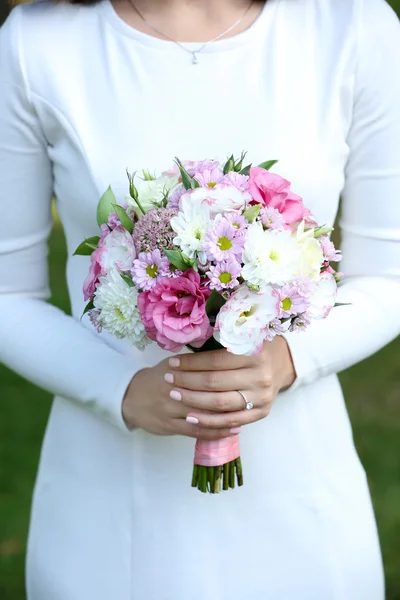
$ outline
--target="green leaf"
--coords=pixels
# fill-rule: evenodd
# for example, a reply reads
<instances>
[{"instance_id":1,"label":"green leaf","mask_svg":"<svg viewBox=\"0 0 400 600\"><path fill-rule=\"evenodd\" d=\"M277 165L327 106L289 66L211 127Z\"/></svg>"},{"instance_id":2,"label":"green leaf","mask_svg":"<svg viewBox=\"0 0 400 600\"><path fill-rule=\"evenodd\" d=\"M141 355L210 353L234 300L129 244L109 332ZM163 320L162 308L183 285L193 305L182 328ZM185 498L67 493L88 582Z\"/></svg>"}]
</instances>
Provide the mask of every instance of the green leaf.
<instances>
[{"instance_id":1,"label":"green leaf","mask_svg":"<svg viewBox=\"0 0 400 600\"><path fill-rule=\"evenodd\" d=\"M192 265L186 261L184 256L180 251L170 250L164 250L165 254L170 262L172 264L178 269L184 271L191 267Z\"/></svg>"},{"instance_id":2,"label":"green leaf","mask_svg":"<svg viewBox=\"0 0 400 600\"><path fill-rule=\"evenodd\" d=\"M145 181L152 181L156 179L156 177L150 174L151 173L147 170L143 169L142 174L143 172L143 177Z\"/></svg>"},{"instance_id":3,"label":"green leaf","mask_svg":"<svg viewBox=\"0 0 400 600\"><path fill-rule=\"evenodd\" d=\"M99 226L108 222L108 217L113 211L113 207L116 203L116 198L110 186L103 195L100 200L98 204L97 211L97 221Z\"/></svg>"},{"instance_id":4,"label":"green leaf","mask_svg":"<svg viewBox=\"0 0 400 600\"><path fill-rule=\"evenodd\" d=\"M251 163L248 165L240 171L240 174L248 176L250 172L251 167L252 169L252 165Z\"/></svg>"},{"instance_id":5,"label":"green leaf","mask_svg":"<svg viewBox=\"0 0 400 600\"><path fill-rule=\"evenodd\" d=\"M262 204L256 204L251 206L249 206L251 207L244 211L243 215L249 223L252 223L258 216L260 212Z\"/></svg>"},{"instance_id":6,"label":"green leaf","mask_svg":"<svg viewBox=\"0 0 400 600\"><path fill-rule=\"evenodd\" d=\"M266 170L270 170L276 163L277 165L278 160L269 160L271 161L266 161L258 165L259 168L262 168Z\"/></svg>"},{"instance_id":7,"label":"green leaf","mask_svg":"<svg viewBox=\"0 0 400 600\"><path fill-rule=\"evenodd\" d=\"M122 226L130 233L133 234L134 224L133 222L127 214L124 208L116 204L113 205L114 210L117 214Z\"/></svg>"},{"instance_id":8,"label":"green leaf","mask_svg":"<svg viewBox=\"0 0 400 600\"><path fill-rule=\"evenodd\" d=\"M234 169L235 164L235 160L233 154L229 157L225 164L223 168L223 173L226 174Z\"/></svg>"},{"instance_id":9,"label":"green leaf","mask_svg":"<svg viewBox=\"0 0 400 600\"><path fill-rule=\"evenodd\" d=\"M95 308L94 303L92 298L85 307L81 318L88 312L91 310L93 310Z\"/></svg>"},{"instance_id":10,"label":"green leaf","mask_svg":"<svg viewBox=\"0 0 400 600\"><path fill-rule=\"evenodd\" d=\"M352 304L350 303L335 303L334 307L346 306L350 306Z\"/></svg>"},{"instance_id":11,"label":"green leaf","mask_svg":"<svg viewBox=\"0 0 400 600\"><path fill-rule=\"evenodd\" d=\"M80 255L84 256L91 255L93 251L97 249L98 243L101 237L97 236L96 236L91 237L86 239L78 246L73 255Z\"/></svg>"},{"instance_id":12,"label":"green leaf","mask_svg":"<svg viewBox=\"0 0 400 600\"><path fill-rule=\"evenodd\" d=\"M219 312L226 302L225 298L221 294L215 290L213 290L208 299L206 305L206 313L210 320L211 324L215 323L215 319Z\"/></svg>"},{"instance_id":13,"label":"green leaf","mask_svg":"<svg viewBox=\"0 0 400 600\"><path fill-rule=\"evenodd\" d=\"M121 272L120 275L124 281L128 284L129 287L134 287L134 284L130 276Z\"/></svg>"},{"instance_id":14,"label":"green leaf","mask_svg":"<svg viewBox=\"0 0 400 600\"><path fill-rule=\"evenodd\" d=\"M183 185L186 190L190 189L194 189L195 187L199 187L199 183L192 179L192 178L179 159L176 156L175 160L175 164L176 163L180 171Z\"/></svg>"},{"instance_id":15,"label":"green leaf","mask_svg":"<svg viewBox=\"0 0 400 600\"><path fill-rule=\"evenodd\" d=\"M240 173L243 167L243 162L247 152L243 151L242 150L241 157L238 162L235 162L234 168L233 170Z\"/></svg>"},{"instance_id":16,"label":"green leaf","mask_svg":"<svg viewBox=\"0 0 400 600\"><path fill-rule=\"evenodd\" d=\"M330 233L335 229L331 227L319 227L314 230L314 237L317 238Z\"/></svg>"}]
</instances>

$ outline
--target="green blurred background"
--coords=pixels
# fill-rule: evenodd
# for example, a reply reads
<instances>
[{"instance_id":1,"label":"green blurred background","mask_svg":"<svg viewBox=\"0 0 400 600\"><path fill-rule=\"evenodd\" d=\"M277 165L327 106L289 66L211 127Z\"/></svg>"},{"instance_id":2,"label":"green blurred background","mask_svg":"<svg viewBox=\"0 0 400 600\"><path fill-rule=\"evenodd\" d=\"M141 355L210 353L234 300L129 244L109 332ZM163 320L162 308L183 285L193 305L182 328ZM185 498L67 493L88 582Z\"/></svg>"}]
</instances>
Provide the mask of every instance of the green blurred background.
<instances>
[{"instance_id":1,"label":"green blurred background","mask_svg":"<svg viewBox=\"0 0 400 600\"><path fill-rule=\"evenodd\" d=\"M400 338L375 356L340 375L342 381L353 426L356 445L368 475L379 528L387 579L387 600L400 600ZM0 392L2 417L0 421L0 600L24 600L24 561L31 497L39 455L41 442L51 402L50 395L26 382L0 365ZM61 226L57 221L50 242L50 266L53 295L52 302L64 310L70 310L65 282L65 244ZM400 0L392 0L392 6L400 13ZM6 13L6 5L0 6L0 23Z\"/></svg>"}]
</instances>

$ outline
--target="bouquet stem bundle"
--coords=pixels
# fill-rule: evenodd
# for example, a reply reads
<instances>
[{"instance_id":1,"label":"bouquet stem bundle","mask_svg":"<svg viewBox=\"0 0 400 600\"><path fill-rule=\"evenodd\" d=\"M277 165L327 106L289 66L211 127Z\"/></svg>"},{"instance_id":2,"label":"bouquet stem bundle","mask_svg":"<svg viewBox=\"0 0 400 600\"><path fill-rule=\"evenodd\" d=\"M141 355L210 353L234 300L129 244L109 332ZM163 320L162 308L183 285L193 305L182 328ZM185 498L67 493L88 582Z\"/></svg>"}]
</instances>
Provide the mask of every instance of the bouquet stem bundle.
<instances>
[{"instance_id":1,"label":"bouquet stem bundle","mask_svg":"<svg viewBox=\"0 0 400 600\"><path fill-rule=\"evenodd\" d=\"M208 492L213 494L230 489L235 489L236 482L239 487L243 485L243 476L241 458L239 457L220 466L212 467L194 464L192 479L192 487L196 488L200 491L204 493Z\"/></svg>"}]
</instances>

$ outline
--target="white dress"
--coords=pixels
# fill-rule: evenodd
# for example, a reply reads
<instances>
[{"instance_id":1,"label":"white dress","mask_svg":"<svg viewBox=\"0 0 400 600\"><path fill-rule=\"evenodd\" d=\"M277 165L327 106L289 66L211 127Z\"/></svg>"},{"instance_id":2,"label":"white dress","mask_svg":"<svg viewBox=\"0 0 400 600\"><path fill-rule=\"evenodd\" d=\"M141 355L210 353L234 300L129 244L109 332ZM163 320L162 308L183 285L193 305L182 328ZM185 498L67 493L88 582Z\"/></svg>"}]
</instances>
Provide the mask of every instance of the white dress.
<instances>
[{"instance_id":1,"label":"white dress","mask_svg":"<svg viewBox=\"0 0 400 600\"><path fill-rule=\"evenodd\" d=\"M400 30L396 16L383 0L269 0L256 23L243 34L205 47L196 66L181 48L133 30L117 16L109 0L90 7L42 2L15 8L0 34L0 359L15 371L56 394L42 452L33 505L27 565L28 600L384 600L380 550L365 474L353 445L352 432L336 373L378 350L400 333ZM343 269L347 276L338 299L351 305L335 309L326 321L315 322L306 333L287 335L298 377L290 391L279 395L268 418L243 429L240 437L245 475L245 487L215 496L203 495L189 487L194 440L181 437L157 437L140 430L128 432L121 417L121 402L128 382L138 369L155 364L167 354L152 345L143 353L104 335L98 336L86 317L80 321L83 305L82 285L90 259L71 255L82 238L97 234L95 210L99 197L110 184L122 202L128 189L125 169L166 169L175 155L187 160L238 153L248 149L250 162L279 158L279 172L288 178L320 223L333 224L342 193ZM51 228L50 197L54 189L68 244L67 275L73 318L47 304L46 242Z\"/></svg>"}]
</instances>

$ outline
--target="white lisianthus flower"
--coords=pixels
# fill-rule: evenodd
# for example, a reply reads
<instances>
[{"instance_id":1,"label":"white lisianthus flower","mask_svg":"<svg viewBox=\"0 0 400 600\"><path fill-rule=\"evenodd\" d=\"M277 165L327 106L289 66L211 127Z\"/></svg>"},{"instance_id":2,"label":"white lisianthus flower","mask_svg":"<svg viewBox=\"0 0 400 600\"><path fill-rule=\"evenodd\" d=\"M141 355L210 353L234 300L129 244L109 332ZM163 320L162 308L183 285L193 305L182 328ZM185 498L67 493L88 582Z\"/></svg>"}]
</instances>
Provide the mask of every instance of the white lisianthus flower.
<instances>
[{"instance_id":1,"label":"white lisianthus flower","mask_svg":"<svg viewBox=\"0 0 400 600\"><path fill-rule=\"evenodd\" d=\"M136 254L132 236L123 226L119 226L109 232L99 244L98 254L102 272L105 272L114 267L121 271L129 271L132 267Z\"/></svg>"},{"instance_id":2,"label":"white lisianthus flower","mask_svg":"<svg viewBox=\"0 0 400 600\"><path fill-rule=\"evenodd\" d=\"M242 191L233 186L226 185L224 186L218 186L214 188L204 187L200 187L188 192L182 196L181 201L182 203L185 198L190 197L192 203L203 203L208 205L212 215L234 211L242 210L252 198L247 191Z\"/></svg>"},{"instance_id":3,"label":"white lisianthus flower","mask_svg":"<svg viewBox=\"0 0 400 600\"><path fill-rule=\"evenodd\" d=\"M264 230L261 222L256 221L249 226L247 238L244 246L242 275L244 279L252 284L262 288L269 284L282 285L290 281L298 274L300 261L300 249L296 239L289 230L280 231L276 230Z\"/></svg>"},{"instance_id":4,"label":"white lisianthus flower","mask_svg":"<svg viewBox=\"0 0 400 600\"><path fill-rule=\"evenodd\" d=\"M301 250L301 260L298 275L305 275L315 280L319 278L322 265L324 261L324 257L322 249L318 239L315 239L314 234L314 228L304 231L305 224L302 220L297 230L297 241Z\"/></svg>"},{"instance_id":5,"label":"white lisianthus flower","mask_svg":"<svg viewBox=\"0 0 400 600\"><path fill-rule=\"evenodd\" d=\"M210 209L207 204L192 202L191 196L190 195L182 199L180 211L177 216L171 219L171 226L177 235L173 241L189 258L197 258L204 265L207 261L206 253L204 249L205 238L211 225Z\"/></svg>"},{"instance_id":6,"label":"white lisianthus flower","mask_svg":"<svg viewBox=\"0 0 400 600\"><path fill-rule=\"evenodd\" d=\"M316 283L316 289L310 297L310 305L307 311L308 315L315 319L323 319L327 317L334 306L336 301L337 291L337 284L333 275L329 273L323 273L320 280Z\"/></svg>"},{"instance_id":7,"label":"white lisianthus flower","mask_svg":"<svg viewBox=\"0 0 400 600\"><path fill-rule=\"evenodd\" d=\"M272 290L268 287L262 292L257 293L249 290L246 285L242 285L229 299L221 309L217 317L214 338L230 351L235 354L250 356L261 351L263 343L267 336L269 324L278 317L278 309L276 299L272 294Z\"/></svg>"},{"instance_id":8,"label":"white lisianthus flower","mask_svg":"<svg viewBox=\"0 0 400 600\"><path fill-rule=\"evenodd\" d=\"M142 182L140 186L138 186L138 199L145 212L146 212L154 207L155 203L160 203L163 199L165 195L170 193L179 183L179 175L173 175L171 176L163 175L153 180L146 180ZM126 201L129 209L141 214L136 203L132 197L128 194Z\"/></svg>"},{"instance_id":9,"label":"white lisianthus flower","mask_svg":"<svg viewBox=\"0 0 400 600\"><path fill-rule=\"evenodd\" d=\"M99 312L98 321L101 326L111 334L119 338L126 338L135 346L142 351L149 342L146 335L144 326L141 320L137 304L138 292L135 287L129 286L116 269L110 269L106 275L100 277L100 283L96 289L96 293L94 299L94 306Z\"/></svg>"}]
</instances>

